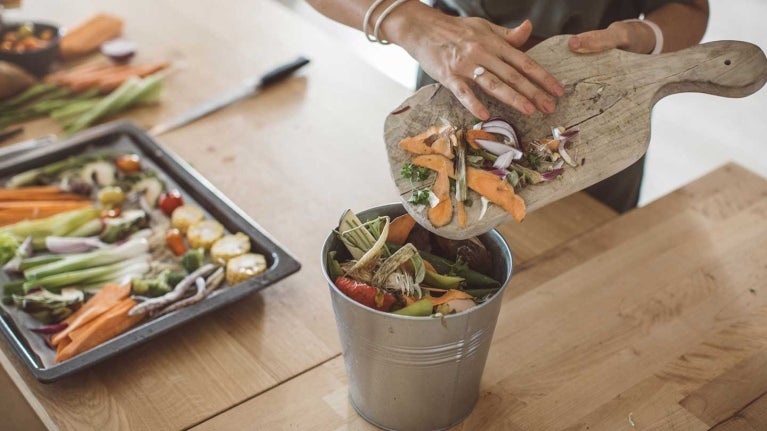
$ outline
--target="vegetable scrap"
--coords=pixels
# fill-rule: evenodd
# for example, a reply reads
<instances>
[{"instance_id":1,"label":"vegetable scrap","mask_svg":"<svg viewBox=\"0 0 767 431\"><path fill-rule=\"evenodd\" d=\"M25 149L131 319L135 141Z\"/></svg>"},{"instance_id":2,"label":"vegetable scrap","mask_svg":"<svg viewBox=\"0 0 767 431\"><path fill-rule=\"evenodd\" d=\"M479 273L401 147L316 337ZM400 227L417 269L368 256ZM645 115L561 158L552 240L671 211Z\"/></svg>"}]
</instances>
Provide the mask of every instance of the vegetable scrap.
<instances>
[{"instance_id":1,"label":"vegetable scrap","mask_svg":"<svg viewBox=\"0 0 767 431\"><path fill-rule=\"evenodd\" d=\"M164 75L158 72L168 67L167 63L154 64L130 66L108 66L87 72L76 69L63 75L52 74L43 82L31 86L21 93L0 102L0 129L41 117L51 117L69 134L75 133L101 121L131 108L158 103L162 94Z\"/></svg>"},{"instance_id":2,"label":"vegetable scrap","mask_svg":"<svg viewBox=\"0 0 767 431\"><path fill-rule=\"evenodd\" d=\"M353 300L367 307L380 311L415 317L440 317L468 310L486 301L501 288L500 282L486 274L492 269L492 255L478 238L457 241L438 237L417 224L411 215L405 214L392 220L385 216L362 222L351 210L347 210L342 217L340 224L335 233L347 250L341 251L332 251L325 257L328 274L340 291Z\"/></svg>"},{"instance_id":3,"label":"vegetable scrap","mask_svg":"<svg viewBox=\"0 0 767 431\"><path fill-rule=\"evenodd\" d=\"M266 271L268 264L265 256L252 252L250 238L242 232L230 233L178 190L171 187L137 154L113 154L89 152L14 175L0 191L0 262L8 279L2 286L3 303L29 315L41 325L29 329L43 337L56 352L57 363L72 358L127 331L145 321L177 311L202 301L222 288L240 284Z\"/></svg>"},{"instance_id":4,"label":"vegetable scrap","mask_svg":"<svg viewBox=\"0 0 767 431\"><path fill-rule=\"evenodd\" d=\"M416 206L417 211L427 211L429 223L438 228L451 223L456 212L458 226L465 228L468 223L466 208L474 205L469 189L477 194L482 206L477 221L483 219L490 204L497 205L510 214L516 221L522 221L526 212L524 200L516 193L522 188L559 179L565 170L565 165L575 168L579 165L575 142L578 134L578 129L565 130L561 127L553 128L550 136L535 140L521 140L512 124L498 117L466 128L457 128L447 124L440 127L431 127L423 133L402 139L399 143L399 147L412 154L411 160L402 165L400 173L412 186L408 202ZM432 172L437 175L430 181Z\"/></svg>"}]
</instances>

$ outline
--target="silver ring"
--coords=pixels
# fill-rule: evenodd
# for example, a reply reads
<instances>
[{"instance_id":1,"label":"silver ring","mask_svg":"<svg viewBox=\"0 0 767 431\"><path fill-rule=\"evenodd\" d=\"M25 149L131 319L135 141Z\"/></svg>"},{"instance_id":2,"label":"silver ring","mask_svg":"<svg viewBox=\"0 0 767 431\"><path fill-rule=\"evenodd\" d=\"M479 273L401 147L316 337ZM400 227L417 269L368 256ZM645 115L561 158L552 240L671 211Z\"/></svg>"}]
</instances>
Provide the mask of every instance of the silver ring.
<instances>
[{"instance_id":1,"label":"silver ring","mask_svg":"<svg viewBox=\"0 0 767 431\"><path fill-rule=\"evenodd\" d=\"M487 70L484 67L480 66L478 66L478 67L474 69L473 75L473 79L475 80Z\"/></svg>"}]
</instances>

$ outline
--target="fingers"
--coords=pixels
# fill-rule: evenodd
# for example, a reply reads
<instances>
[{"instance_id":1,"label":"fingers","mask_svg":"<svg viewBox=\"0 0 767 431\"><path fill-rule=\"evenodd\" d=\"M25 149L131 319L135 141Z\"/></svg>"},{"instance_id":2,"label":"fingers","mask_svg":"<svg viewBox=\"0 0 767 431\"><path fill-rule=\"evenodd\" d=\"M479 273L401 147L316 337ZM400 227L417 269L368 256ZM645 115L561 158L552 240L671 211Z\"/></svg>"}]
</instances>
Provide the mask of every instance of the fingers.
<instances>
[{"instance_id":1,"label":"fingers","mask_svg":"<svg viewBox=\"0 0 767 431\"><path fill-rule=\"evenodd\" d=\"M532 32L532 24L529 20L525 20L522 24L514 28L509 28L492 24L493 31L500 36L514 47L520 47L526 43Z\"/></svg>"},{"instance_id":2,"label":"fingers","mask_svg":"<svg viewBox=\"0 0 767 431\"><path fill-rule=\"evenodd\" d=\"M546 93L515 69L501 60L500 58L489 56L481 63L487 65L487 69L492 71L499 78L523 96L529 101L533 103L538 110L544 113L553 113L556 105L553 99Z\"/></svg>"},{"instance_id":3,"label":"fingers","mask_svg":"<svg viewBox=\"0 0 767 431\"><path fill-rule=\"evenodd\" d=\"M443 82L443 85L448 88L464 107L472 113L476 117L483 121L488 120L490 116L489 112L485 106L479 100L466 82L462 78L454 77Z\"/></svg>"},{"instance_id":4,"label":"fingers","mask_svg":"<svg viewBox=\"0 0 767 431\"><path fill-rule=\"evenodd\" d=\"M519 81L519 85L513 85L519 90L525 91L519 86L526 85L524 82L537 84L541 88L550 94L558 97L564 95L564 90L559 81L539 64L525 53L507 45L498 47L501 59L522 75L524 79ZM546 97L543 93L537 93L541 90L530 90L529 96L534 99L540 99ZM504 78L517 80L518 78L512 75Z\"/></svg>"},{"instance_id":5,"label":"fingers","mask_svg":"<svg viewBox=\"0 0 767 431\"><path fill-rule=\"evenodd\" d=\"M615 23L606 29L602 30L591 31L572 36L568 41L568 46L573 52L580 53L593 53L600 52L615 48L619 48L625 44L625 33L622 28Z\"/></svg>"},{"instance_id":6,"label":"fingers","mask_svg":"<svg viewBox=\"0 0 767 431\"><path fill-rule=\"evenodd\" d=\"M522 113L526 115L530 115L536 111L535 106L523 95L508 85L492 72L486 71L474 80L485 92Z\"/></svg>"}]
</instances>

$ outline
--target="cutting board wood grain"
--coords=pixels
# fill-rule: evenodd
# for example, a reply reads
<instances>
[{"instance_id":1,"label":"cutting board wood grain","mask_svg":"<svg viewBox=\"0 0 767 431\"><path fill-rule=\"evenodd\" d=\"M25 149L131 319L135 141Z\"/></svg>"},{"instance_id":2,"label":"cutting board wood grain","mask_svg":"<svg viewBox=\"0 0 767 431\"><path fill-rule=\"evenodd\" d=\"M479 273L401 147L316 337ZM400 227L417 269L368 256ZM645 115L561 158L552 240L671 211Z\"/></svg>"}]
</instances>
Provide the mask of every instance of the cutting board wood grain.
<instances>
[{"instance_id":1,"label":"cutting board wood grain","mask_svg":"<svg viewBox=\"0 0 767 431\"><path fill-rule=\"evenodd\" d=\"M654 105L665 96L682 92L698 92L727 97L743 97L758 91L767 82L767 58L760 48L750 43L735 41L718 41L695 46L681 51L653 56L636 54L618 50L595 54L573 54L567 47L567 35L550 38L531 49L528 54L564 84L566 94L560 98L554 114L525 116L480 91L476 93L490 110L491 116L507 119L515 126L522 140L550 137L552 127L578 128L578 139L569 153L577 152L577 161L583 165L576 168L566 167L561 179L526 187L518 193L526 202L528 212L583 189L624 169L636 161L646 152L650 139L651 112ZM410 181L401 177L400 170L412 157L397 145L402 138L415 135L446 120L456 127L471 126L477 121L447 89L438 84L423 87L387 116L384 133L391 173L407 209L421 225L441 236L458 239L476 236L512 218L499 207L491 204L483 220L478 220L481 208L479 197L475 192L469 192L474 205L467 208L468 226L461 229L455 214L450 224L436 229L428 220L427 211L407 203L414 187ZM689 118L690 122L716 121L714 118ZM415 186L427 185L435 178L433 174L428 181Z\"/></svg>"}]
</instances>

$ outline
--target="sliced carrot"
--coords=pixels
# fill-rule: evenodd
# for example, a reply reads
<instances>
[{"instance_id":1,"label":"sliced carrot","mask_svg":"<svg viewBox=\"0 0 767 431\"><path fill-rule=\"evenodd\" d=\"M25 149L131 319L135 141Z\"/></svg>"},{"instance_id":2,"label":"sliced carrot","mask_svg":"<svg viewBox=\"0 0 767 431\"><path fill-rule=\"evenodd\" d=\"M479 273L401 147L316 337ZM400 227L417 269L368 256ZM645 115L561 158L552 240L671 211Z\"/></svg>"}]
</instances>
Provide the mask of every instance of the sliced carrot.
<instances>
[{"instance_id":1,"label":"sliced carrot","mask_svg":"<svg viewBox=\"0 0 767 431\"><path fill-rule=\"evenodd\" d=\"M169 67L169 63L158 63L154 64L148 64L136 66L130 70L117 73L102 78L98 81L97 86L102 92L110 92L112 91L121 85L128 79L133 76L141 77L145 77Z\"/></svg>"},{"instance_id":2,"label":"sliced carrot","mask_svg":"<svg viewBox=\"0 0 767 431\"><path fill-rule=\"evenodd\" d=\"M471 295L463 291L458 290L454 289L451 289L441 296L437 297L430 297L431 302L435 306L440 305L455 299L469 299L473 298Z\"/></svg>"},{"instance_id":3,"label":"sliced carrot","mask_svg":"<svg viewBox=\"0 0 767 431\"><path fill-rule=\"evenodd\" d=\"M138 314L134 316L129 316L128 313L137 303L131 298L125 298L94 320L69 334L71 342L58 353L56 357L56 362L62 362L101 344L128 330L137 324L144 318L144 314Z\"/></svg>"},{"instance_id":4,"label":"sliced carrot","mask_svg":"<svg viewBox=\"0 0 767 431\"><path fill-rule=\"evenodd\" d=\"M450 159L454 158L449 138L445 133L449 130L449 126L445 126L441 128L434 126L428 129L424 132L412 137L406 137L399 142L399 146L403 149L411 153L424 155L435 154L440 154Z\"/></svg>"},{"instance_id":5,"label":"sliced carrot","mask_svg":"<svg viewBox=\"0 0 767 431\"><path fill-rule=\"evenodd\" d=\"M523 199L514 192L513 186L493 173L472 167L467 167L467 186L492 202L500 206L518 221L522 221L525 215L525 204ZM415 165L425 167L438 172L446 169L450 174L451 178L455 178L451 161L441 156L435 155L423 155L416 157L412 161Z\"/></svg>"},{"instance_id":6,"label":"sliced carrot","mask_svg":"<svg viewBox=\"0 0 767 431\"><path fill-rule=\"evenodd\" d=\"M392 220L389 226L388 236L386 241L393 244L404 245L410 233L415 225L416 221L410 214L406 213Z\"/></svg>"},{"instance_id":7,"label":"sliced carrot","mask_svg":"<svg viewBox=\"0 0 767 431\"><path fill-rule=\"evenodd\" d=\"M477 139L494 141L499 142L498 138L493 134L489 132L482 130L477 130L471 129L466 132L466 142L473 148L478 150L482 148L478 145L476 141Z\"/></svg>"},{"instance_id":8,"label":"sliced carrot","mask_svg":"<svg viewBox=\"0 0 767 431\"><path fill-rule=\"evenodd\" d=\"M58 214L91 206L90 201L83 201L12 201L0 202L0 225L5 225L17 223L25 220L43 218Z\"/></svg>"},{"instance_id":9,"label":"sliced carrot","mask_svg":"<svg viewBox=\"0 0 767 431\"><path fill-rule=\"evenodd\" d=\"M84 196L66 192L60 188L55 186L32 186L34 187L10 188L0 188L0 201L54 201L85 200L89 199Z\"/></svg>"},{"instance_id":10,"label":"sliced carrot","mask_svg":"<svg viewBox=\"0 0 767 431\"><path fill-rule=\"evenodd\" d=\"M441 227L449 224L453 216L453 212L452 201L450 195L450 185L449 183L450 173L444 169L437 172L437 178L433 187L432 192L436 195L440 202L435 206L428 209L428 217L430 222L436 227Z\"/></svg>"},{"instance_id":11,"label":"sliced carrot","mask_svg":"<svg viewBox=\"0 0 767 431\"><path fill-rule=\"evenodd\" d=\"M52 337L51 344L57 345L65 340L71 332L78 329L107 311L119 302L130 295L131 288L129 283L125 285L113 284L106 284L100 291L89 300L78 310L62 322L67 323L67 327L63 330Z\"/></svg>"},{"instance_id":12,"label":"sliced carrot","mask_svg":"<svg viewBox=\"0 0 767 431\"><path fill-rule=\"evenodd\" d=\"M526 209L524 200L514 192L513 186L493 173L475 168L467 167L467 186L497 205L498 205L511 215L518 222L524 220Z\"/></svg>"}]
</instances>

